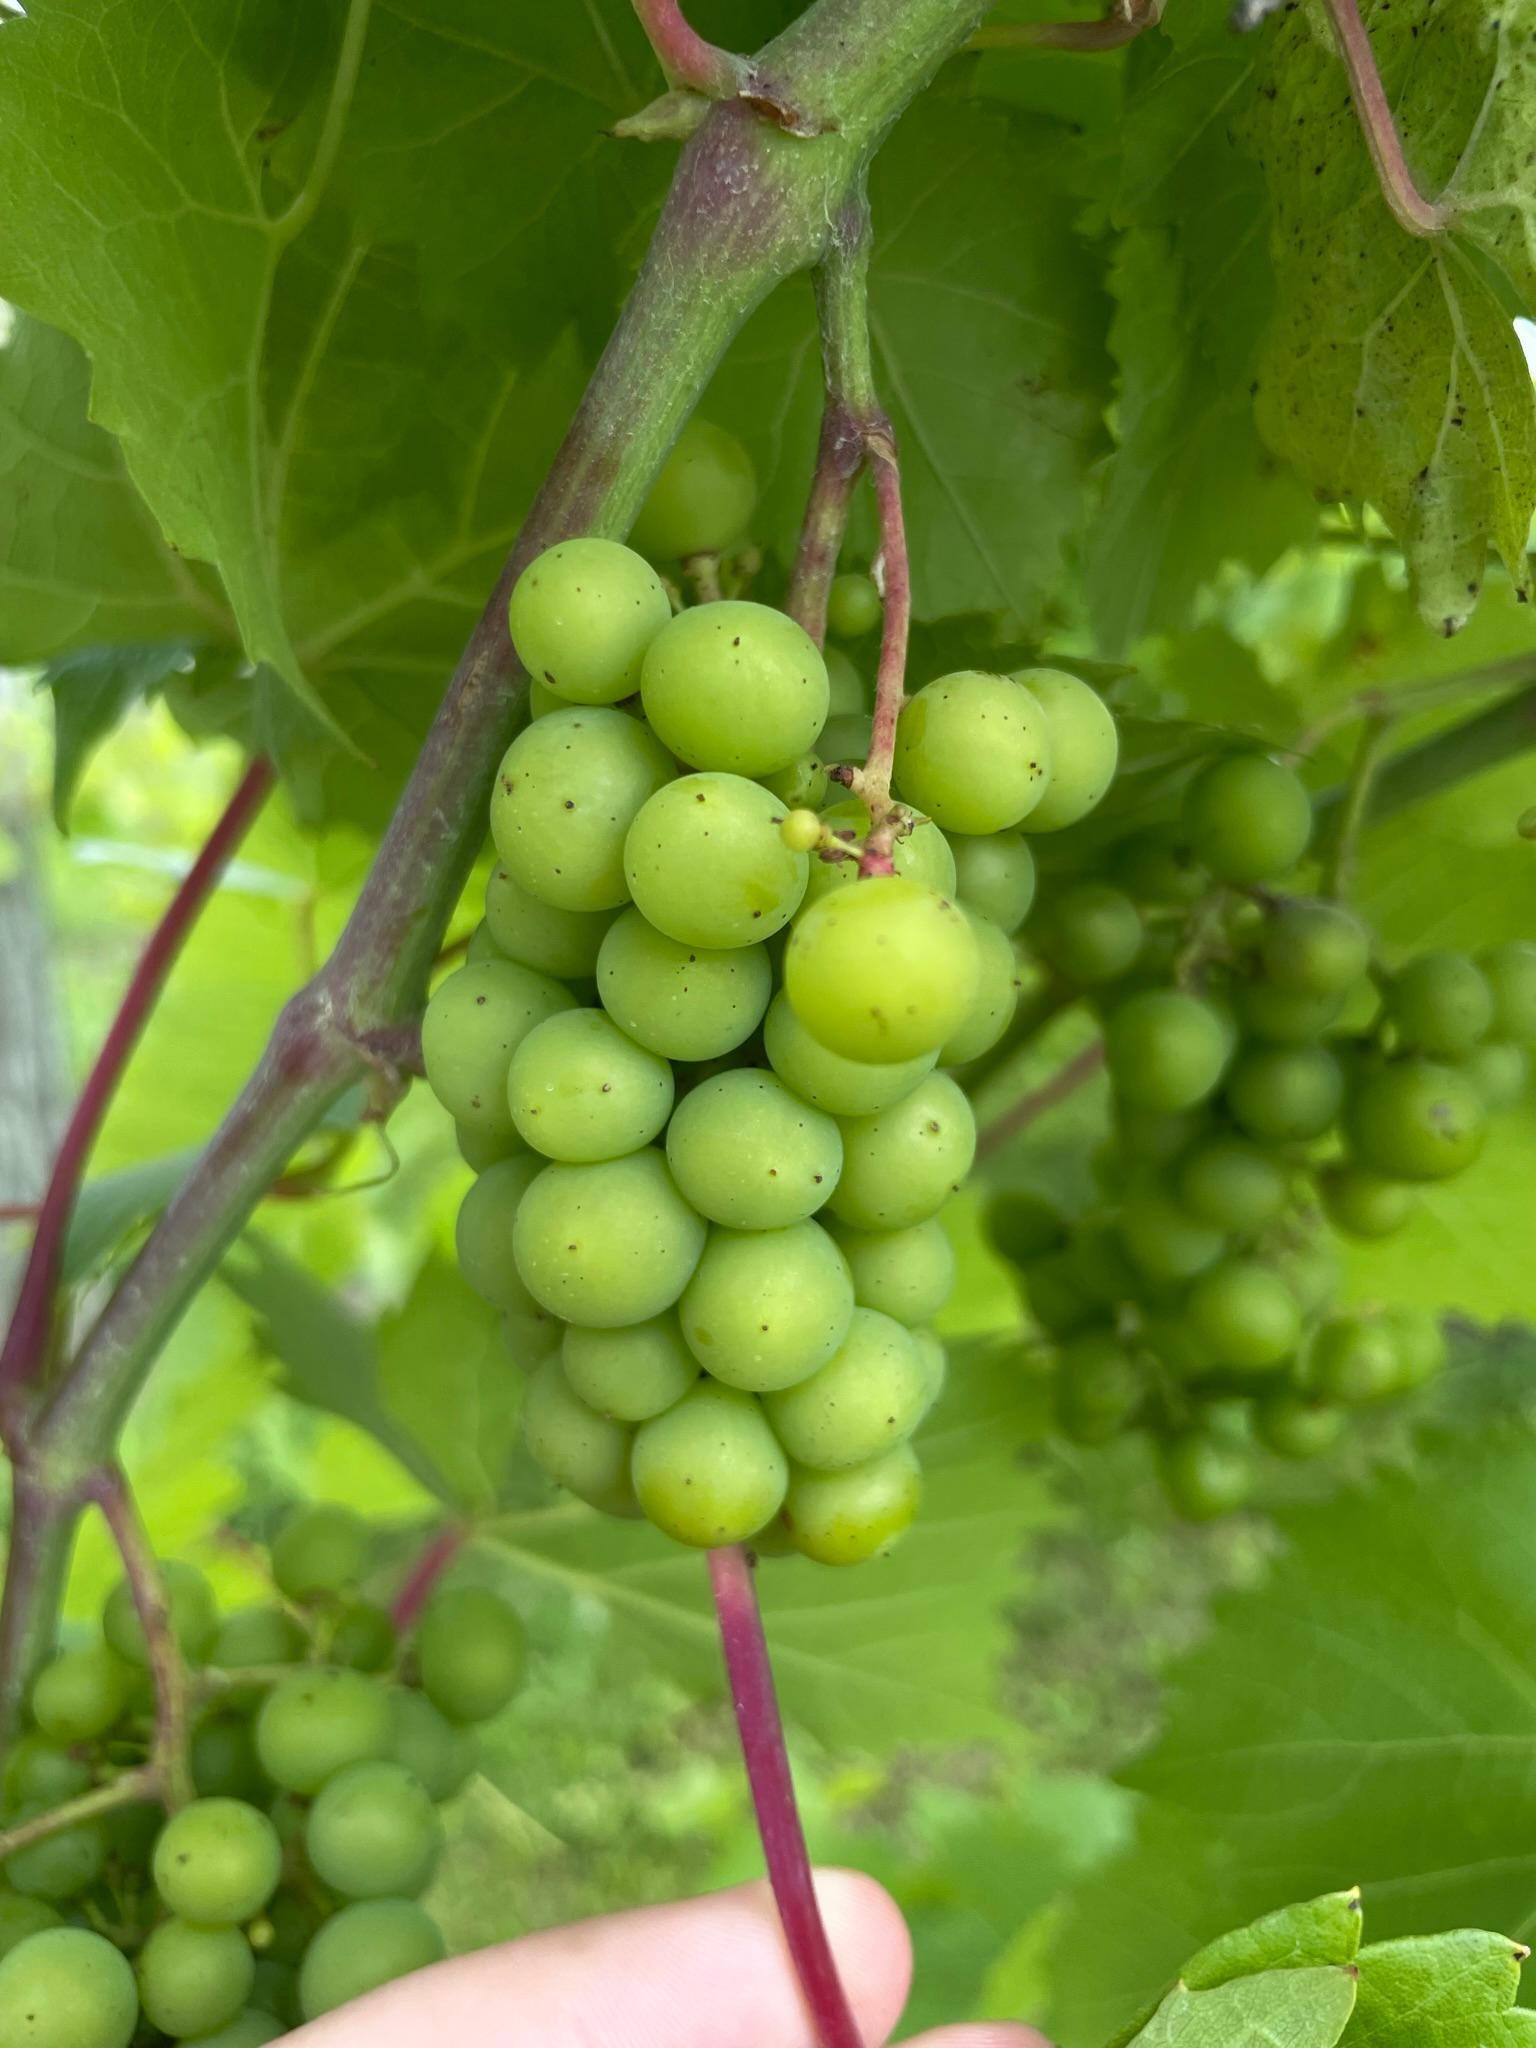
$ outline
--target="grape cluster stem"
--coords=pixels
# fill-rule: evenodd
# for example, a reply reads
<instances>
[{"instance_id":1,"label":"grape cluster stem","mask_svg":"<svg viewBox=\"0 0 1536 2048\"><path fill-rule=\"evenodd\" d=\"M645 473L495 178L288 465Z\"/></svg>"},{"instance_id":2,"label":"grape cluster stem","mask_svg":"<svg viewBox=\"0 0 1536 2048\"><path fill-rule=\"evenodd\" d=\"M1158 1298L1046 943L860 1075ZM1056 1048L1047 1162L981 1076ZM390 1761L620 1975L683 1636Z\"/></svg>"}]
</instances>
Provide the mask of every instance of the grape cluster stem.
<instances>
[{"instance_id":1,"label":"grape cluster stem","mask_svg":"<svg viewBox=\"0 0 1536 2048\"><path fill-rule=\"evenodd\" d=\"M979 1131L976 1150L978 1160L994 1155L1052 1109L1068 1099L1102 1070L1105 1060L1103 1039L1094 1039L1037 1088L1021 1097Z\"/></svg>"},{"instance_id":2,"label":"grape cluster stem","mask_svg":"<svg viewBox=\"0 0 1536 2048\"><path fill-rule=\"evenodd\" d=\"M121 1559L146 1644L155 1702L155 1741L148 1772L156 1795L171 1812L194 1797L190 1755L189 1683L187 1669L173 1631L162 1575L137 1506L120 1468L110 1464L97 1475L89 1492L106 1522Z\"/></svg>"},{"instance_id":3,"label":"grape cluster stem","mask_svg":"<svg viewBox=\"0 0 1536 2048\"><path fill-rule=\"evenodd\" d=\"M441 1577L463 1548L467 1540L467 1530L451 1524L438 1532L430 1539L405 1579L391 1606L391 1622L402 1636L411 1629Z\"/></svg>"}]
</instances>

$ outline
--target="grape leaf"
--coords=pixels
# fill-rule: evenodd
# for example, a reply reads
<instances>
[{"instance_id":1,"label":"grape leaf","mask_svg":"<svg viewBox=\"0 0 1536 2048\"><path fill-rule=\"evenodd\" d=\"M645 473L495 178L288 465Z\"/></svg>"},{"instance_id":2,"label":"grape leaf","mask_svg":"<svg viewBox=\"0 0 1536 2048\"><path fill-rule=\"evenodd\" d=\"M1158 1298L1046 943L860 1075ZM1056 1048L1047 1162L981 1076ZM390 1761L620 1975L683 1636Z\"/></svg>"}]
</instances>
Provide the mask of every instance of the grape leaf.
<instances>
[{"instance_id":1,"label":"grape leaf","mask_svg":"<svg viewBox=\"0 0 1536 2048\"><path fill-rule=\"evenodd\" d=\"M92 753L133 706L158 690L173 673L190 664L189 651L182 642L155 645L84 648L57 658L45 668L42 681L53 692L55 711L54 818L61 831L67 830L69 814L77 786Z\"/></svg>"},{"instance_id":2,"label":"grape leaf","mask_svg":"<svg viewBox=\"0 0 1536 2048\"><path fill-rule=\"evenodd\" d=\"M440 1258L427 1261L400 1310L381 1319L377 1333L376 1378L380 1400L388 1416L427 1452L457 1503L472 1512L487 1512L500 1497L515 1436L521 1385L501 1331L499 1315L470 1290L456 1269Z\"/></svg>"},{"instance_id":3,"label":"grape leaf","mask_svg":"<svg viewBox=\"0 0 1536 2048\"><path fill-rule=\"evenodd\" d=\"M1266 1971L1352 1963L1359 1949L1362 1919L1358 1889L1352 1888L1282 1908L1209 1943L1182 1967L1180 1981L1196 1991Z\"/></svg>"},{"instance_id":4,"label":"grape leaf","mask_svg":"<svg viewBox=\"0 0 1536 2048\"><path fill-rule=\"evenodd\" d=\"M1210 1990L1193 1990L1182 1984L1171 1990L1149 2022L1133 2037L1132 2048L1330 2048L1342 2038L1355 2002L1356 1988L1353 1971L1325 1967L1271 1972L1239 1979Z\"/></svg>"},{"instance_id":5,"label":"grape leaf","mask_svg":"<svg viewBox=\"0 0 1536 2048\"><path fill-rule=\"evenodd\" d=\"M1373 1944L1360 1952L1358 2006L1346 2037L1348 2048L1512 2048L1536 2039L1536 2012L1512 2010L1527 1950L1495 1934L1464 1930Z\"/></svg>"}]
</instances>

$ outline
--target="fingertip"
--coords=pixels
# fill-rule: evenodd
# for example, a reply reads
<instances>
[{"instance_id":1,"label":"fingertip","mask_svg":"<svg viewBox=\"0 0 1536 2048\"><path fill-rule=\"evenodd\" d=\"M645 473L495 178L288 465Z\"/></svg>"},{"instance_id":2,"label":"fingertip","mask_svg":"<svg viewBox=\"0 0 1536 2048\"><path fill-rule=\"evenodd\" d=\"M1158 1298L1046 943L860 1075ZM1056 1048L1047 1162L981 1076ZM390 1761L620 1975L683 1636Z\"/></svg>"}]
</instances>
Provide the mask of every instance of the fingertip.
<instances>
[{"instance_id":1,"label":"fingertip","mask_svg":"<svg viewBox=\"0 0 1536 2048\"><path fill-rule=\"evenodd\" d=\"M907 2044L907 2048L1052 2048L1052 2044L1034 2028L1016 2023L983 2023L946 2027L917 2037Z\"/></svg>"}]
</instances>

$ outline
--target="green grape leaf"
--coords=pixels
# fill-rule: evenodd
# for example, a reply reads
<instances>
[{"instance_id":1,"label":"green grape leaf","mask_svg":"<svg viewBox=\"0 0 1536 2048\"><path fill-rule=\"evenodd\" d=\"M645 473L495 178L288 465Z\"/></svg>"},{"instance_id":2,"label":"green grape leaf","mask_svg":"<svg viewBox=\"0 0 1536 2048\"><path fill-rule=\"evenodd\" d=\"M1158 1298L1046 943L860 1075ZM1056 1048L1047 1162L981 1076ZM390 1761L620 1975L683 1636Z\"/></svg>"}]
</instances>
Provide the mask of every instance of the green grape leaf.
<instances>
[{"instance_id":1,"label":"green grape leaf","mask_svg":"<svg viewBox=\"0 0 1536 2048\"><path fill-rule=\"evenodd\" d=\"M423 1901L442 1932L450 1954L462 1954L509 1937L515 1930L506 1925L506 1895L508 1874L546 1860L562 1846L558 1838L484 1775L476 1773L446 1811L446 1843Z\"/></svg>"},{"instance_id":2,"label":"green grape leaf","mask_svg":"<svg viewBox=\"0 0 1536 2048\"><path fill-rule=\"evenodd\" d=\"M182 643L172 643L143 647L127 646L88 648L60 656L45 667L42 680L54 695L55 746L53 814L60 831L67 831L69 815L78 783L94 751L134 705L158 691L170 675L189 663L189 652Z\"/></svg>"},{"instance_id":3,"label":"green grape leaf","mask_svg":"<svg viewBox=\"0 0 1536 2048\"><path fill-rule=\"evenodd\" d=\"M1536 2013L1512 2010L1527 1949L1495 1934L1464 1930L1373 1944L1360 1952L1358 2006L1346 2038L1349 2048L1512 2048L1533 2038Z\"/></svg>"},{"instance_id":4,"label":"green grape leaf","mask_svg":"<svg viewBox=\"0 0 1536 2048\"><path fill-rule=\"evenodd\" d=\"M198 1148L193 1147L93 1178L82 1187L72 1210L62 1258L62 1277L67 1285L75 1285L106 1262L129 1237L157 1217L186 1178L199 1156Z\"/></svg>"},{"instance_id":5,"label":"green grape leaf","mask_svg":"<svg viewBox=\"0 0 1536 2048\"><path fill-rule=\"evenodd\" d=\"M472 1512L489 1511L501 1494L514 1441L521 1383L501 1331L499 1314L471 1291L454 1266L435 1257L424 1265L401 1309L382 1318L376 1338L376 1377L379 1399L388 1417L426 1451L459 1505Z\"/></svg>"},{"instance_id":6,"label":"green grape leaf","mask_svg":"<svg viewBox=\"0 0 1536 2048\"><path fill-rule=\"evenodd\" d=\"M1181 1968L1181 1981L1193 1990L1202 1990L1265 1971L1352 1963L1359 1949L1362 1919L1358 1889L1352 1888L1279 1909L1208 1944Z\"/></svg>"},{"instance_id":7,"label":"green grape leaf","mask_svg":"<svg viewBox=\"0 0 1536 2048\"><path fill-rule=\"evenodd\" d=\"M1269 1972L1239 1979L1210 1990L1195 1990L1181 1984L1171 1990L1151 2019L1132 2039L1131 2048L1331 2048L1344 2034L1355 2000L1356 1988L1353 1970L1326 1967Z\"/></svg>"}]
</instances>

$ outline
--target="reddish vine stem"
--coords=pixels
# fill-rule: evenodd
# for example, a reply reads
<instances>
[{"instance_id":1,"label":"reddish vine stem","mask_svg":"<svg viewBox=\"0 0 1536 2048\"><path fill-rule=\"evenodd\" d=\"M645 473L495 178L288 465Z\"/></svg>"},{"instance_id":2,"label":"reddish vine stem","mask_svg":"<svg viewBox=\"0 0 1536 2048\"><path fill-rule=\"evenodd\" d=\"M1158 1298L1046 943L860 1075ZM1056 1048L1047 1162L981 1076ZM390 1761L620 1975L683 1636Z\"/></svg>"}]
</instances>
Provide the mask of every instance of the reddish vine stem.
<instances>
[{"instance_id":1,"label":"reddish vine stem","mask_svg":"<svg viewBox=\"0 0 1536 2048\"><path fill-rule=\"evenodd\" d=\"M772 1671L748 1552L735 1546L709 1551L708 1562L728 1680L768 1873L791 1957L807 2005L817 2048L864 2048L837 1970L815 1893L812 1872L794 1792Z\"/></svg>"},{"instance_id":2,"label":"reddish vine stem","mask_svg":"<svg viewBox=\"0 0 1536 2048\"><path fill-rule=\"evenodd\" d=\"M38 1214L37 1225L9 1329L0 1352L0 1400L36 1377L45 1354L53 1321L54 1299L63 1242L89 1152L147 1018L195 920L272 787L275 771L259 757L249 767L147 944L79 1098L62 1140Z\"/></svg>"},{"instance_id":3,"label":"reddish vine stem","mask_svg":"<svg viewBox=\"0 0 1536 2048\"><path fill-rule=\"evenodd\" d=\"M859 424L839 398L829 395L823 415L816 462L795 562L785 600L785 609L821 647L825 641L828 594L836 572L855 486L865 464L865 438Z\"/></svg>"},{"instance_id":4,"label":"reddish vine stem","mask_svg":"<svg viewBox=\"0 0 1536 2048\"><path fill-rule=\"evenodd\" d=\"M1449 217L1446 207L1424 198L1408 165L1367 31L1355 0L1324 0L1348 79L1357 113L1377 174L1383 197L1402 227L1411 235L1431 238L1445 231Z\"/></svg>"},{"instance_id":5,"label":"reddish vine stem","mask_svg":"<svg viewBox=\"0 0 1536 2048\"><path fill-rule=\"evenodd\" d=\"M391 1607L391 1619L397 1631L403 1634L412 1627L442 1576L463 1548L468 1534L461 1526L451 1525L436 1533L425 1546L396 1595Z\"/></svg>"},{"instance_id":6,"label":"reddish vine stem","mask_svg":"<svg viewBox=\"0 0 1536 2048\"><path fill-rule=\"evenodd\" d=\"M1043 48L1082 52L1106 51L1124 46L1160 20L1163 10L1162 0L1117 0L1100 20L1012 23L984 26L975 32L968 47L978 49Z\"/></svg>"},{"instance_id":7,"label":"reddish vine stem","mask_svg":"<svg viewBox=\"0 0 1536 2048\"><path fill-rule=\"evenodd\" d=\"M715 99L732 98L748 85L751 68L746 60L701 37L686 20L678 0L633 0L636 15L670 86L690 89Z\"/></svg>"},{"instance_id":8,"label":"reddish vine stem","mask_svg":"<svg viewBox=\"0 0 1536 2048\"><path fill-rule=\"evenodd\" d=\"M89 1495L103 1514L119 1553L146 1644L155 1701L156 1738L152 1763L156 1789L171 1812L194 1797L189 1750L190 1728L187 1669L174 1634L162 1576L146 1530L121 1470L114 1465L104 1468L90 1484Z\"/></svg>"},{"instance_id":9,"label":"reddish vine stem","mask_svg":"<svg viewBox=\"0 0 1536 2048\"><path fill-rule=\"evenodd\" d=\"M893 430L884 418L869 436L869 453L879 513L881 540L876 566L884 603L882 639L878 662L870 750L864 771L871 811L889 807L894 746L904 695L911 608L911 585L898 460Z\"/></svg>"},{"instance_id":10,"label":"reddish vine stem","mask_svg":"<svg viewBox=\"0 0 1536 2048\"><path fill-rule=\"evenodd\" d=\"M983 1128L978 1137L976 1155L978 1159L989 1157L1027 1129L1044 1114L1067 1099L1102 1069L1106 1057L1103 1040L1095 1040L1063 1065L1056 1073L1034 1090L1020 1098Z\"/></svg>"}]
</instances>

